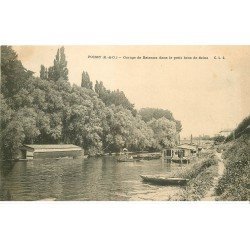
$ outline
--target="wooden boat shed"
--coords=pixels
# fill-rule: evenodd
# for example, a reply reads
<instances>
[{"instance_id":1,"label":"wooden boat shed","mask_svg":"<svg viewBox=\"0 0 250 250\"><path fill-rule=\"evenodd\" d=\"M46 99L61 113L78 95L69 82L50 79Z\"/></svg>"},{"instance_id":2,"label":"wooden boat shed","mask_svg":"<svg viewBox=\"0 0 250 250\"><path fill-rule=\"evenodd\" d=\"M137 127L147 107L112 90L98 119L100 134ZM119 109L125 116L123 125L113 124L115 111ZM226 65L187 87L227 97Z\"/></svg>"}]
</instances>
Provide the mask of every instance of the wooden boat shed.
<instances>
[{"instance_id":1,"label":"wooden boat shed","mask_svg":"<svg viewBox=\"0 0 250 250\"><path fill-rule=\"evenodd\" d=\"M163 150L164 155L170 157L178 156L187 157L192 155L196 153L197 151L197 147L192 145L188 145L187 144L183 145L179 145L174 148L170 148L166 149Z\"/></svg>"},{"instance_id":2,"label":"wooden boat shed","mask_svg":"<svg viewBox=\"0 0 250 250\"><path fill-rule=\"evenodd\" d=\"M163 154L162 156L164 160L167 160L167 162L173 162L171 161L178 162L184 162L189 163L191 158L195 157L198 149L197 148L196 146L187 144L182 144L184 145L179 145L173 148L164 149L162 153Z\"/></svg>"},{"instance_id":3,"label":"wooden boat shed","mask_svg":"<svg viewBox=\"0 0 250 250\"><path fill-rule=\"evenodd\" d=\"M21 154L23 159L27 159L28 160L36 158L50 158L71 157L77 157L83 154L84 152L82 148L78 146L71 144L49 144L45 145L31 144L24 144L21 148Z\"/></svg>"},{"instance_id":4,"label":"wooden boat shed","mask_svg":"<svg viewBox=\"0 0 250 250\"><path fill-rule=\"evenodd\" d=\"M193 155L196 154L197 150L198 150L197 146L188 144L185 144L177 146L177 148L183 150L183 155L184 157L188 157Z\"/></svg>"}]
</instances>

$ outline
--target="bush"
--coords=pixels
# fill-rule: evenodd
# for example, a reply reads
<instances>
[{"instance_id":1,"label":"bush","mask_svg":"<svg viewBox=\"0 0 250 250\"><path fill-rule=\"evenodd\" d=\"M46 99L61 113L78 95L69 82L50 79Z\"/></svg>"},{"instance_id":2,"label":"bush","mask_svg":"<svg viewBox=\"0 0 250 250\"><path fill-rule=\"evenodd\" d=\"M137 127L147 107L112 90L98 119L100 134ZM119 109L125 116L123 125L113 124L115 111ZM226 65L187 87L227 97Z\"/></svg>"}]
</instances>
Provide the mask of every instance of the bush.
<instances>
[{"instance_id":1,"label":"bush","mask_svg":"<svg viewBox=\"0 0 250 250\"><path fill-rule=\"evenodd\" d=\"M249 179L250 168L249 153L249 135L244 135L239 138L233 142L229 143L227 150L223 153L223 157L225 160L226 170L224 174L220 180L216 189L216 194L221 196L220 199L225 200L239 200L241 201L250 199L249 190L250 186Z\"/></svg>"},{"instance_id":2,"label":"bush","mask_svg":"<svg viewBox=\"0 0 250 250\"><path fill-rule=\"evenodd\" d=\"M201 157L201 160L200 160L193 165L187 168L179 175L183 178L191 179L194 178L209 167L213 165L217 165L218 163L218 158L214 153L213 151L207 151L209 152L202 153L200 157Z\"/></svg>"}]
</instances>

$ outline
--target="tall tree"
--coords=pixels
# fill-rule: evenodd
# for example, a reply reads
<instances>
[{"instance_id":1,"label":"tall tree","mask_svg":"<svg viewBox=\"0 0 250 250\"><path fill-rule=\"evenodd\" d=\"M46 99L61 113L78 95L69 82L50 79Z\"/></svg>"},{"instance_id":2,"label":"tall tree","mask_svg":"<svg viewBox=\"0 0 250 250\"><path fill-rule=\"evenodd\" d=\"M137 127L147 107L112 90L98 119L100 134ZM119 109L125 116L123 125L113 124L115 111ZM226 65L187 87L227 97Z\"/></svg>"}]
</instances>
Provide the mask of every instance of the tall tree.
<instances>
[{"instance_id":1,"label":"tall tree","mask_svg":"<svg viewBox=\"0 0 250 250\"><path fill-rule=\"evenodd\" d=\"M130 103L130 102L125 95L123 91L115 90L116 91L111 91L105 88L105 87L103 84L103 82L100 82L96 81L95 87L95 91L98 95L101 100L108 106L112 105L113 103L116 107L117 106L121 105L122 106L126 109L130 110L134 116L135 116L137 112L134 108L134 104Z\"/></svg>"},{"instance_id":2,"label":"tall tree","mask_svg":"<svg viewBox=\"0 0 250 250\"><path fill-rule=\"evenodd\" d=\"M142 119L146 122L148 122L154 118L157 119L164 117L169 120L174 120L172 113L168 110L161 109L157 108L143 108L139 110L139 115L141 115Z\"/></svg>"},{"instance_id":3,"label":"tall tree","mask_svg":"<svg viewBox=\"0 0 250 250\"><path fill-rule=\"evenodd\" d=\"M159 150L163 149L163 148L175 146L176 142L176 125L174 121L171 121L164 117L157 119L154 118L147 123L149 127L153 130L154 134L155 143L154 148L158 149Z\"/></svg>"},{"instance_id":4,"label":"tall tree","mask_svg":"<svg viewBox=\"0 0 250 250\"><path fill-rule=\"evenodd\" d=\"M82 77L81 86L88 89L93 89L93 84L90 79L88 72L84 72L83 70Z\"/></svg>"},{"instance_id":5,"label":"tall tree","mask_svg":"<svg viewBox=\"0 0 250 250\"><path fill-rule=\"evenodd\" d=\"M46 69L44 65L41 65L40 72L40 78L44 80L47 80L48 78L48 72L47 67Z\"/></svg>"},{"instance_id":6,"label":"tall tree","mask_svg":"<svg viewBox=\"0 0 250 250\"><path fill-rule=\"evenodd\" d=\"M25 82L29 77L33 75L33 72L28 70L24 68L20 60L18 60L18 56L16 52L13 50L11 46L1 46L1 92L4 96L5 97L11 97L17 93L22 87Z\"/></svg>"},{"instance_id":7,"label":"tall tree","mask_svg":"<svg viewBox=\"0 0 250 250\"><path fill-rule=\"evenodd\" d=\"M142 119L143 120L146 122L148 122L152 120L152 119L156 119L156 120L161 118L164 117L167 119L176 123L176 129L178 133L180 133L182 129L182 125L180 121L174 119L172 112L171 112L168 110L156 108L143 108L138 111L140 112L138 112Z\"/></svg>"},{"instance_id":8,"label":"tall tree","mask_svg":"<svg viewBox=\"0 0 250 250\"><path fill-rule=\"evenodd\" d=\"M49 66L48 73L48 79L53 81L57 81L60 77L61 78L65 80L68 80L68 71L66 58L64 50L64 47L61 47L61 48L57 50L57 52L56 56L54 60L54 65L50 67Z\"/></svg>"}]
</instances>

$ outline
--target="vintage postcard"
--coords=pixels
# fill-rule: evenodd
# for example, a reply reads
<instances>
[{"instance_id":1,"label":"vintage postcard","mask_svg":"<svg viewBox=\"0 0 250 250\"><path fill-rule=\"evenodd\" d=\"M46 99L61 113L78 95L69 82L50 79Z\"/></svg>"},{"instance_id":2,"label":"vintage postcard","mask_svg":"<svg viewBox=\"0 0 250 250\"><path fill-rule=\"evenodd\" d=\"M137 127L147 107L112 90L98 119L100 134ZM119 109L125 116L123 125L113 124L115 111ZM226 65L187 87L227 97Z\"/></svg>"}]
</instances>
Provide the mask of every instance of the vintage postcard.
<instances>
[{"instance_id":1,"label":"vintage postcard","mask_svg":"<svg viewBox=\"0 0 250 250\"><path fill-rule=\"evenodd\" d=\"M249 146L250 138L250 73L250 46L112 46L6 46L1 46L1 121L0 141L1 145L0 178L0 201L29 201L43 200L58 201L237 201L250 200L249 190L250 186L249 174L250 170Z\"/></svg>"}]
</instances>

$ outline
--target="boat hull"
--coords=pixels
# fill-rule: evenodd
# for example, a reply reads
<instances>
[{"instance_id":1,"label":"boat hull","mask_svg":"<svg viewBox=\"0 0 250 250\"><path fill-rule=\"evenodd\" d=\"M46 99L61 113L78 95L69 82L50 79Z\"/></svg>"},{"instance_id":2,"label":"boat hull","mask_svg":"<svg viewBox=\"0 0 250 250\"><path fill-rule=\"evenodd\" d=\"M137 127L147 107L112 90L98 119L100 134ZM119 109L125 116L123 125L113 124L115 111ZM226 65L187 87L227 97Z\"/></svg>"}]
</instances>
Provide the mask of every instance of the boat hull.
<instances>
[{"instance_id":1,"label":"boat hull","mask_svg":"<svg viewBox=\"0 0 250 250\"><path fill-rule=\"evenodd\" d=\"M140 176L144 182L146 182L157 185L186 185L188 181L188 179L180 178L171 178L160 176L150 176L140 175Z\"/></svg>"}]
</instances>

